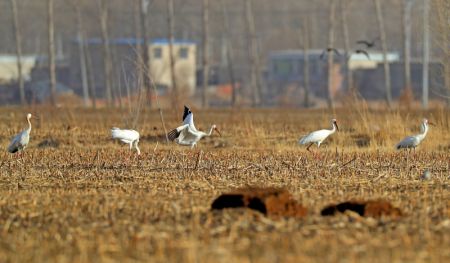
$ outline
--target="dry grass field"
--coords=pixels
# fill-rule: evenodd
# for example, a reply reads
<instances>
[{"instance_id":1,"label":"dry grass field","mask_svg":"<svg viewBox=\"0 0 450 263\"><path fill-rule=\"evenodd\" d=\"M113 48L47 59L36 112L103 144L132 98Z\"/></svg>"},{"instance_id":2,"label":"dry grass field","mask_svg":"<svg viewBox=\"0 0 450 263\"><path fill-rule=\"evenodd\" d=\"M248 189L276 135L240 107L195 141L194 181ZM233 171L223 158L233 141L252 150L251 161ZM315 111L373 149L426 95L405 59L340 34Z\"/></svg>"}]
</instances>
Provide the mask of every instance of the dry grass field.
<instances>
[{"instance_id":1,"label":"dry grass field","mask_svg":"<svg viewBox=\"0 0 450 263\"><path fill-rule=\"evenodd\" d=\"M23 159L5 152L10 138L26 126L25 111L13 107L0 110L0 218L0 262L7 262L309 262L450 262L450 112L442 108L429 111L392 111L370 110L361 106L333 112L325 110L194 110L196 125L204 130L214 122L222 132L222 137L214 136L199 143L199 147L193 150L173 144L167 145L161 135L163 131L156 110L141 113L139 122L141 158L128 161L129 153L127 147L111 140L109 130L112 126L125 127L129 119L126 111L66 109L33 109L41 118L34 122L30 144ZM309 208L308 216L302 219L287 218L273 219L251 210L240 209L210 210L211 201L223 192L246 186L286 187L300 203ZM319 213L325 205L351 199L384 199L401 209L404 215L400 218L366 218L350 213L323 218ZM321 147L317 158L296 143L298 138L310 131L331 127L330 121L333 116L337 118L341 131L335 134ZM394 144L407 135L418 133L420 122L425 116L436 124L414 154L394 151ZM179 124L181 115L166 111L165 118L169 130ZM421 180L420 176L427 168L431 173L431 180ZM197 157L201 150L203 156L197 164Z\"/></svg>"}]
</instances>

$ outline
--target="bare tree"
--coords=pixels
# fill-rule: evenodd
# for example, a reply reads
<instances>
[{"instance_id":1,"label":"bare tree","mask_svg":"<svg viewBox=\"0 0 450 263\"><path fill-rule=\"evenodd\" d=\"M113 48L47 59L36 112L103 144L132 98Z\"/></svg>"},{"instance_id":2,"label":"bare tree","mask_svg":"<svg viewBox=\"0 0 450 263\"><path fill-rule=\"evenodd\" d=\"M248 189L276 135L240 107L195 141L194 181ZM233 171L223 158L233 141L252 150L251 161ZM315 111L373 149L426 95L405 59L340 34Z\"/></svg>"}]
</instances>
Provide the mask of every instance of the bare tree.
<instances>
[{"instance_id":1,"label":"bare tree","mask_svg":"<svg viewBox=\"0 0 450 263\"><path fill-rule=\"evenodd\" d=\"M207 107L208 103L207 102L207 90L209 79L209 52L208 48L209 44L208 34L209 14L209 0L203 0L202 11L203 16L202 23L203 46L202 55L203 61L202 69L203 73L202 86L202 106L203 108Z\"/></svg>"},{"instance_id":2,"label":"bare tree","mask_svg":"<svg viewBox=\"0 0 450 263\"><path fill-rule=\"evenodd\" d=\"M83 0L78 0L73 6L75 9L76 16L77 32L78 50L79 54L80 66L81 80L82 84L83 98L83 103L86 108L89 104L89 87L87 69L86 61L85 46L85 42L84 33L81 14L80 6Z\"/></svg>"},{"instance_id":3,"label":"bare tree","mask_svg":"<svg viewBox=\"0 0 450 263\"><path fill-rule=\"evenodd\" d=\"M49 0L47 1L48 19L48 66L50 81L50 101L53 107L56 105L56 78L55 55L54 32L54 13L53 0Z\"/></svg>"},{"instance_id":4,"label":"bare tree","mask_svg":"<svg viewBox=\"0 0 450 263\"><path fill-rule=\"evenodd\" d=\"M328 82L327 89L327 95L328 93L327 99L328 107L330 108L334 108L333 91L333 64L334 56L333 52L328 52L327 61L327 67L328 73L327 84ZM331 0L330 5L329 13L328 42L328 47L333 47L334 45L334 35L335 13L336 0Z\"/></svg>"},{"instance_id":5,"label":"bare tree","mask_svg":"<svg viewBox=\"0 0 450 263\"><path fill-rule=\"evenodd\" d=\"M342 32L344 43L345 54L350 55L350 40L348 26L347 17L349 13L348 10L349 1L343 0L340 1L341 20ZM353 84L353 75L351 70L349 64L350 59L345 58L344 61L345 77L345 81L347 85L347 91L349 91L353 99L354 97L355 99L356 92L355 88Z\"/></svg>"},{"instance_id":6,"label":"bare tree","mask_svg":"<svg viewBox=\"0 0 450 263\"><path fill-rule=\"evenodd\" d=\"M112 80L111 82L112 74L112 62L110 46L109 42L108 21L108 8L105 0L97 0L98 7L99 11L100 25L101 29L103 52L104 76L104 83L106 90L106 98L109 107L114 106L113 96L112 89Z\"/></svg>"},{"instance_id":7,"label":"bare tree","mask_svg":"<svg viewBox=\"0 0 450 263\"><path fill-rule=\"evenodd\" d=\"M310 106L309 95L309 91L310 73L309 69L310 67L309 58L310 38L310 26L309 17L305 17L303 21L303 36L302 40L303 52L303 64L304 62L303 69L303 83L305 95L303 104L305 108Z\"/></svg>"},{"instance_id":8,"label":"bare tree","mask_svg":"<svg viewBox=\"0 0 450 263\"><path fill-rule=\"evenodd\" d=\"M172 87L173 95L172 97L175 111L178 112L177 110L178 106L177 107L178 101L178 91L176 78L175 71L175 63L174 46L173 48L174 40L174 11L173 0L167 0L167 6L168 28L169 49L170 65L170 71L172 83Z\"/></svg>"},{"instance_id":9,"label":"bare tree","mask_svg":"<svg viewBox=\"0 0 450 263\"><path fill-rule=\"evenodd\" d=\"M252 102L253 106L255 106L259 103L262 98L262 90L260 76L261 72L260 67L258 52L258 40L255 31L254 19L253 14L252 0L245 0L245 15L247 27L248 38L249 54L251 70L251 80Z\"/></svg>"},{"instance_id":10,"label":"bare tree","mask_svg":"<svg viewBox=\"0 0 450 263\"><path fill-rule=\"evenodd\" d=\"M385 91L386 101L389 108L392 106L391 83L390 76L390 67L387 56L388 52L387 47L386 32L384 26L383 19L383 15L381 9L381 5L379 0L373 0L375 6L377 19L377 23L380 36L381 43L383 55L384 74L385 86Z\"/></svg>"},{"instance_id":11,"label":"bare tree","mask_svg":"<svg viewBox=\"0 0 450 263\"><path fill-rule=\"evenodd\" d=\"M143 54L143 43L140 41L136 41L135 45L136 55L136 60L134 64L135 74L135 80L134 84L137 89L137 94L141 95L143 88L142 84L144 77L144 70L143 65L144 65ZM136 39L138 40L142 39L142 24L141 26L142 20L141 14L142 4L142 0L133 1L134 5L133 11L134 15L134 34ZM131 103L131 93L130 82L127 86L128 102ZM129 105L130 117L132 114L131 104ZM125 72L123 68L123 75Z\"/></svg>"},{"instance_id":12,"label":"bare tree","mask_svg":"<svg viewBox=\"0 0 450 263\"><path fill-rule=\"evenodd\" d=\"M403 27L402 25L403 31L403 44L404 66L404 82L405 88L411 88L411 84L410 61L411 38L411 11L414 0L403 0L403 15L402 19Z\"/></svg>"},{"instance_id":13,"label":"bare tree","mask_svg":"<svg viewBox=\"0 0 450 263\"><path fill-rule=\"evenodd\" d=\"M234 107L236 104L236 93L237 93L235 76L234 72L233 55L233 49L231 43L231 39L229 25L229 20L228 15L225 4L224 5L224 0L221 0L220 3L221 3L221 7L223 19L224 32L224 36L226 43L226 55L227 65L230 81L232 86L231 101L231 105Z\"/></svg>"},{"instance_id":14,"label":"bare tree","mask_svg":"<svg viewBox=\"0 0 450 263\"><path fill-rule=\"evenodd\" d=\"M422 107L426 109L428 108L429 76L429 63L430 57L429 38L429 0L424 0L423 29L423 40L424 44L423 51L422 85ZM448 26L450 26L450 17L447 18L449 22Z\"/></svg>"},{"instance_id":15,"label":"bare tree","mask_svg":"<svg viewBox=\"0 0 450 263\"><path fill-rule=\"evenodd\" d=\"M90 93L92 101L92 105L95 110L97 105L96 100L96 81L95 79L93 67L91 54L90 49L88 44L84 46L86 66L88 81L88 85L90 88Z\"/></svg>"},{"instance_id":16,"label":"bare tree","mask_svg":"<svg viewBox=\"0 0 450 263\"><path fill-rule=\"evenodd\" d=\"M13 18L13 32L15 39L16 53L17 67L19 86L20 100L22 105L26 104L25 90L24 85L24 81L22 71L22 57L21 36L21 30L18 17L18 12L16 0L10 0L11 2L11 6Z\"/></svg>"},{"instance_id":17,"label":"bare tree","mask_svg":"<svg viewBox=\"0 0 450 263\"><path fill-rule=\"evenodd\" d=\"M152 101L151 102L152 96L151 84L150 77L150 57L149 53L148 32L148 20L147 18L148 14L149 0L141 0L140 11L140 19L141 25L140 29L141 31L141 35L143 39L143 48L141 49L144 66L143 69L146 73L142 75L144 82L144 87L146 91L147 95L147 100L149 107L151 107Z\"/></svg>"},{"instance_id":18,"label":"bare tree","mask_svg":"<svg viewBox=\"0 0 450 263\"><path fill-rule=\"evenodd\" d=\"M433 87L432 91L438 95L442 97L447 99L447 107L450 107L450 50L448 46L450 41L450 29L449 25L450 9L450 2L447 0L431 0L432 7L432 16L428 19L432 19L433 27L428 27L428 30L433 29L434 31L432 35L435 42L433 42L440 52L439 59L443 67L442 71L441 73L444 79L443 87ZM423 4L429 4L428 1L430 0L423 0Z\"/></svg>"}]
</instances>

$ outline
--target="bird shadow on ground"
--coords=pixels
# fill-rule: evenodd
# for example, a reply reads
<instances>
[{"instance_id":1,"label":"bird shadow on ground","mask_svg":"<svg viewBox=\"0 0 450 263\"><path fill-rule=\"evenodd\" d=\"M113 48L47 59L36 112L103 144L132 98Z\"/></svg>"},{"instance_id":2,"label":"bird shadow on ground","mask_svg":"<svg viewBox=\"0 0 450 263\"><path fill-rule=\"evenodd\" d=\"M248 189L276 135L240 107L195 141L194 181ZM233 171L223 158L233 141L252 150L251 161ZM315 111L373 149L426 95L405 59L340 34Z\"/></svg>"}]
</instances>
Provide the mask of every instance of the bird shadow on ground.
<instances>
[{"instance_id":1,"label":"bird shadow on ground","mask_svg":"<svg viewBox=\"0 0 450 263\"><path fill-rule=\"evenodd\" d=\"M156 135L151 135L141 136L140 141L153 142L166 142L166 135L164 134L160 134Z\"/></svg>"},{"instance_id":2,"label":"bird shadow on ground","mask_svg":"<svg viewBox=\"0 0 450 263\"><path fill-rule=\"evenodd\" d=\"M51 137L47 137L49 138L46 138L40 142L39 143L37 146L39 147L37 148L58 148L60 144L60 141Z\"/></svg>"},{"instance_id":3,"label":"bird shadow on ground","mask_svg":"<svg viewBox=\"0 0 450 263\"><path fill-rule=\"evenodd\" d=\"M353 140L359 148L368 147L370 144L371 139L369 135L365 134L359 134L355 135L352 135L352 138Z\"/></svg>"}]
</instances>

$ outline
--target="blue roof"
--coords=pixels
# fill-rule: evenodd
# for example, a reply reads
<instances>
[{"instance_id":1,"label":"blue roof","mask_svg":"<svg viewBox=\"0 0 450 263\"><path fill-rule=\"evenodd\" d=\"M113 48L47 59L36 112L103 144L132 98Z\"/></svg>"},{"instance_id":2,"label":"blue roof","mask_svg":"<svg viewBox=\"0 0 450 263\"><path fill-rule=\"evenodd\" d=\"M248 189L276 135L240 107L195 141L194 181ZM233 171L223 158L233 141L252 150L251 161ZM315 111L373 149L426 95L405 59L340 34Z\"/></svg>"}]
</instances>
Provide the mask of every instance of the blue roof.
<instances>
[{"instance_id":1,"label":"blue roof","mask_svg":"<svg viewBox=\"0 0 450 263\"><path fill-rule=\"evenodd\" d=\"M160 38L156 39L153 39L151 42L152 44L167 45L169 44L169 40L167 39ZM185 45L195 44L195 42L190 40L182 40L176 39L172 42L175 44L187 44Z\"/></svg>"},{"instance_id":2,"label":"blue roof","mask_svg":"<svg viewBox=\"0 0 450 263\"><path fill-rule=\"evenodd\" d=\"M144 40L143 39L131 38L114 38L116 39L111 39L110 38L109 43L115 45L130 45L143 44ZM168 45L169 43L168 39L159 38L157 39L152 39L154 40L149 39L149 43L151 44L164 45ZM102 44L102 39L100 38L90 38L84 41L90 45L98 45ZM184 44L186 45L195 44L195 42L190 40L179 40L177 39L172 43L180 45ZM74 42L78 43L79 39L75 39Z\"/></svg>"}]
</instances>

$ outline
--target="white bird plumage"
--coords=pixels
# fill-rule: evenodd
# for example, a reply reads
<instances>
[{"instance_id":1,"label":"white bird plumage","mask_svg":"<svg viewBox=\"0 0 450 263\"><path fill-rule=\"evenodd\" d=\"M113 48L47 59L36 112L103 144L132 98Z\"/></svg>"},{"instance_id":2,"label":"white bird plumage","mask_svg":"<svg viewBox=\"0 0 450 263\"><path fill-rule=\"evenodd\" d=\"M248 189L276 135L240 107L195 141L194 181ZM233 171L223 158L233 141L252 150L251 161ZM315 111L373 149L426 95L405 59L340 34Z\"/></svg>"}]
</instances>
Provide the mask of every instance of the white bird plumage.
<instances>
[{"instance_id":1,"label":"white bird plumage","mask_svg":"<svg viewBox=\"0 0 450 263\"><path fill-rule=\"evenodd\" d=\"M194 124L193 115L193 114L190 109L186 106L184 106L183 120L183 124L189 124L189 125L193 130L197 130Z\"/></svg>"},{"instance_id":2,"label":"white bird plumage","mask_svg":"<svg viewBox=\"0 0 450 263\"><path fill-rule=\"evenodd\" d=\"M220 132L214 124L211 127L208 133L196 130L193 119L193 114L188 107L185 106L184 110L183 119L183 125L179 126L168 133L168 137L171 141L175 141L178 144L185 146L189 146L192 148L196 145L199 140L205 137L211 136L214 130L218 132L220 136Z\"/></svg>"},{"instance_id":3,"label":"white bird plumage","mask_svg":"<svg viewBox=\"0 0 450 263\"><path fill-rule=\"evenodd\" d=\"M318 147L320 147L321 143L329 136L335 132L336 130L339 131L339 130L336 119L332 119L331 124L332 122L332 128L331 130L325 129L314 131L303 137L299 140L299 144L306 145L304 144L309 144L307 148L308 151L310 151L309 149L313 144L317 144Z\"/></svg>"},{"instance_id":4,"label":"white bird plumage","mask_svg":"<svg viewBox=\"0 0 450 263\"><path fill-rule=\"evenodd\" d=\"M431 124L427 119L423 119L423 120L420 127L421 131L421 133L411 136L406 137L395 146L396 150L405 149L415 149L421 143L426 136L428 131L428 125Z\"/></svg>"},{"instance_id":5,"label":"white bird plumage","mask_svg":"<svg viewBox=\"0 0 450 263\"><path fill-rule=\"evenodd\" d=\"M140 136L138 132L134 130L122 129L115 127L114 126L111 130L111 135L113 139L118 139L122 142L128 144L129 144L130 149L131 151L134 145L138 155L140 155L140 150L138 146Z\"/></svg>"},{"instance_id":6,"label":"white bird plumage","mask_svg":"<svg viewBox=\"0 0 450 263\"><path fill-rule=\"evenodd\" d=\"M32 128L30 119L32 118L32 114L28 113L26 118L28 123L29 127L16 135L11 141L10 145L9 145L7 150L11 153L15 153L21 151L23 151L27 146L29 142L30 138L30 133Z\"/></svg>"}]
</instances>

